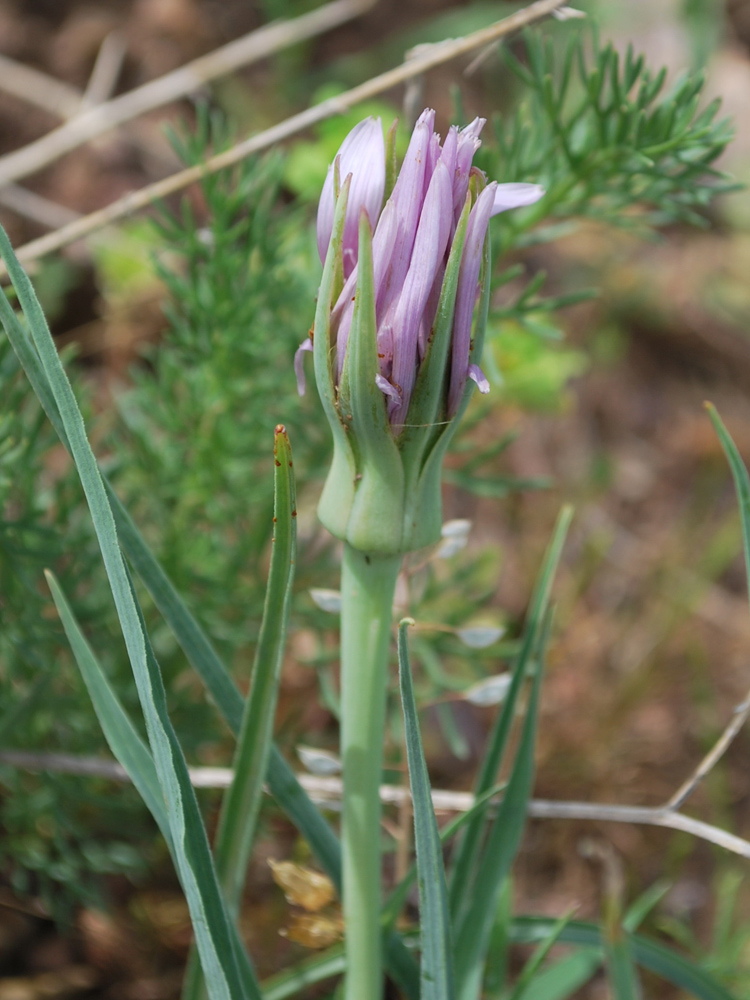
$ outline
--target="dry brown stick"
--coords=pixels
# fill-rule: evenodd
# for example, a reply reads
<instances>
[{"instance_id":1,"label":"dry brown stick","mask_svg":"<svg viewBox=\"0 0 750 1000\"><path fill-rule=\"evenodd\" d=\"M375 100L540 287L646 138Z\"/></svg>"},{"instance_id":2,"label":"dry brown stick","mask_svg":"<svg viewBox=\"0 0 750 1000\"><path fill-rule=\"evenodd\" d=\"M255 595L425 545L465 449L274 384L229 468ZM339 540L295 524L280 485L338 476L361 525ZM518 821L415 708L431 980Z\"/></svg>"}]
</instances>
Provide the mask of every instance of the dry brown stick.
<instances>
[{"instance_id":1,"label":"dry brown stick","mask_svg":"<svg viewBox=\"0 0 750 1000\"><path fill-rule=\"evenodd\" d=\"M750 691L748 691L744 701L736 707L732 716L725 729L710 751L706 755L695 770L664 806L664 810L677 810L695 790L702 779L708 774L723 755L736 737L750 716Z\"/></svg>"},{"instance_id":2,"label":"dry brown stick","mask_svg":"<svg viewBox=\"0 0 750 1000\"><path fill-rule=\"evenodd\" d=\"M56 230L69 224L81 218L81 214L67 207L52 201L43 196L15 184L11 184L0 189L0 204L11 211L48 229Z\"/></svg>"},{"instance_id":3,"label":"dry brown stick","mask_svg":"<svg viewBox=\"0 0 750 1000\"><path fill-rule=\"evenodd\" d=\"M428 51L340 95L295 115L276 125L247 139L225 152L212 157L203 164L185 169L163 180L126 195L107 206L58 231L29 242L18 249L17 254L21 262L27 262L59 249L97 230L180 190L208 175L239 162L251 155L282 141L327 118L345 111L357 104L400 84L441 64L456 58L551 14L565 0L538 0L529 6L496 23L462 38L432 45ZM0 266L0 277L7 272Z\"/></svg>"},{"instance_id":4,"label":"dry brown stick","mask_svg":"<svg viewBox=\"0 0 750 1000\"><path fill-rule=\"evenodd\" d=\"M302 40L313 37L357 16L372 6L375 0L335 0L330 4L295 19L269 24L175 70L113 99L89 108L39 139L20 149L0 157L0 186L20 179L41 169L82 144L136 117L197 91L210 80L229 73Z\"/></svg>"},{"instance_id":5,"label":"dry brown stick","mask_svg":"<svg viewBox=\"0 0 750 1000\"><path fill-rule=\"evenodd\" d=\"M750 860L750 842L711 825L670 809L567 801L530 800L527 813L532 818L600 821L655 826L686 832ZM123 782L130 780L124 768L114 761L60 754L49 754L7 750L0 752L0 763L32 770L45 770L100 777ZM340 778L298 774L301 786L315 799L331 808L342 796L342 782ZM192 783L197 787L226 788L230 783L234 774L230 768L200 767L189 769ZM434 808L439 811L464 812L474 804L473 794L433 789L432 794ZM404 786L383 785L380 790L382 802L399 806L410 793Z\"/></svg>"},{"instance_id":6,"label":"dry brown stick","mask_svg":"<svg viewBox=\"0 0 750 1000\"><path fill-rule=\"evenodd\" d=\"M77 114L81 105L81 92L76 88L4 55L0 55L0 89L30 104L63 119L71 118Z\"/></svg>"},{"instance_id":7,"label":"dry brown stick","mask_svg":"<svg viewBox=\"0 0 750 1000\"><path fill-rule=\"evenodd\" d=\"M116 87L121 72L127 49L123 36L117 31L112 31L104 39L100 47L81 102L81 113L92 107L100 105L109 100Z\"/></svg>"}]
</instances>

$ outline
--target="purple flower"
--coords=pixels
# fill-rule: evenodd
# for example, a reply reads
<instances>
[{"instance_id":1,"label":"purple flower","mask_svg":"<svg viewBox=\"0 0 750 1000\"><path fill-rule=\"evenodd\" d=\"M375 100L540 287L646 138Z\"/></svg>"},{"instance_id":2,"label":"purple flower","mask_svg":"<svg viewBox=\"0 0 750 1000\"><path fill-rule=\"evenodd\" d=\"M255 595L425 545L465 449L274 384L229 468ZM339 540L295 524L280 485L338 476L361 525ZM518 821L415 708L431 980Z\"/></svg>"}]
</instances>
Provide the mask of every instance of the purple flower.
<instances>
[{"instance_id":1,"label":"purple flower","mask_svg":"<svg viewBox=\"0 0 750 1000\"><path fill-rule=\"evenodd\" d=\"M483 250L490 217L504 210L534 204L545 192L535 184L487 182L485 176L471 164L486 120L478 118L461 130L452 125L443 143L434 129L435 112L428 109L421 114L413 130L407 153L390 197L380 211L385 181L385 149L379 120L368 119L358 125L343 142L338 158L340 184L351 174L343 240L344 286L331 312L330 333L336 350L335 381L340 381L346 357L358 279L357 229L360 212L366 211L373 230L372 246L378 364L376 384L385 397L391 425L397 434L403 427L436 317L451 247L471 189L471 205L458 275L444 415L449 418L457 413L469 378L475 381L480 391L489 392L489 384L479 368L471 360L473 314L478 295ZM318 247L323 259L331 239L334 211L334 166L330 167L318 211ZM302 353L296 360L300 371Z\"/></svg>"}]
</instances>

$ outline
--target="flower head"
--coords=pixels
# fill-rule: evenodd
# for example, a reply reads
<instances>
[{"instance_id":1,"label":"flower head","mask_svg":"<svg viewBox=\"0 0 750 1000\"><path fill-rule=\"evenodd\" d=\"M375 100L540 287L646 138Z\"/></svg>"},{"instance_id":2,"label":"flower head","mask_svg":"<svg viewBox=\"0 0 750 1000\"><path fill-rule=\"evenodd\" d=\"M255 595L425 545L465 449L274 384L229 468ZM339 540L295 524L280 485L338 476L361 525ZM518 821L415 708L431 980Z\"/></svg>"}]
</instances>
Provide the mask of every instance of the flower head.
<instances>
[{"instance_id":1,"label":"flower head","mask_svg":"<svg viewBox=\"0 0 750 1000\"><path fill-rule=\"evenodd\" d=\"M461 130L452 125L443 142L434 130L435 112L427 108L416 122L401 170L381 211L386 179L386 151L379 120L362 121L346 138L325 182L318 213L318 246L325 265L312 341L300 350L314 350L316 378L335 437L334 466L321 505L321 516L330 529L361 547L400 552L427 542L435 532L434 515L424 529L425 491L436 497L439 515L439 468L456 420L467 403L471 381L484 393L490 388L479 366L483 325L482 311L475 322L476 304L483 290L485 316L489 281L489 218L508 209L532 204L545 194L539 185L488 183L484 174L472 165L485 120L478 118ZM381 518L400 517L399 527L374 530L377 509ZM379 483L391 497L386 503L375 487ZM302 354L296 359L300 377Z\"/></svg>"}]
</instances>

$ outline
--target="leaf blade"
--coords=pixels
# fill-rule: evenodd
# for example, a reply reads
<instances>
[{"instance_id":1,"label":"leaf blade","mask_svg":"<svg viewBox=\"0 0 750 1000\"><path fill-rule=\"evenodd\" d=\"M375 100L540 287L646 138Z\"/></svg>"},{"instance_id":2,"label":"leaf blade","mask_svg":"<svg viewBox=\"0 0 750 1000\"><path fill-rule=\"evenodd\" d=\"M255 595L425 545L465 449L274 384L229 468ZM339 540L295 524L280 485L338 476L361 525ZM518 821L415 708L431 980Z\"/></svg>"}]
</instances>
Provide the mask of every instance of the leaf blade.
<instances>
[{"instance_id":1,"label":"leaf blade","mask_svg":"<svg viewBox=\"0 0 750 1000\"><path fill-rule=\"evenodd\" d=\"M407 618L399 624L398 643L399 673L406 747L413 804L415 838L420 904L422 957L420 1000L453 1000L454 996L450 921L447 900L447 891L440 836L432 802L429 778L421 738L412 682L406 631L413 620Z\"/></svg>"},{"instance_id":2,"label":"leaf blade","mask_svg":"<svg viewBox=\"0 0 750 1000\"><path fill-rule=\"evenodd\" d=\"M165 693L156 660L150 655L117 537L114 519L94 456L87 438L84 423L70 384L61 363L40 305L29 280L15 256L5 231L0 227L0 251L30 327L32 338L59 414L88 503L141 701L160 785L167 804L167 813L181 879L188 903L212 997L218 1000L233 1000L247 995L240 977L236 956L229 942L231 931L216 880L207 839L184 757L167 714Z\"/></svg>"}]
</instances>

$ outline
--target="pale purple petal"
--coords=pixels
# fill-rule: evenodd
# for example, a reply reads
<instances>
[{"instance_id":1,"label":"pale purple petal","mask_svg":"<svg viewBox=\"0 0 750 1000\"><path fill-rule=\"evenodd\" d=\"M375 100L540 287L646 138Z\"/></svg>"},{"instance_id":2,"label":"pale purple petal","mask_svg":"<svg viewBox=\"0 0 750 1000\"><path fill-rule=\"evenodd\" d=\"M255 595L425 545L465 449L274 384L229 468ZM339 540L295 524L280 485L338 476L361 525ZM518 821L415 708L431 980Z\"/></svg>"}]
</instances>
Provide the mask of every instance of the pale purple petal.
<instances>
[{"instance_id":1,"label":"pale purple petal","mask_svg":"<svg viewBox=\"0 0 750 1000\"><path fill-rule=\"evenodd\" d=\"M453 198L454 228L457 223L463 209L469 185L469 180L473 157L481 145L480 134L487 120L482 118L475 118L473 122L458 132L457 143L456 165L453 186Z\"/></svg>"},{"instance_id":2,"label":"pale purple petal","mask_svg":"<svg viewBox=\"0 0 750 1000\"><path fill-rule=\"evenodd\" d=\"M393 353L393 330L390 324L385 323L378 329L377 336L377 349L380 371L386 378L390 377L392 369Z\"/></svg>"},{"instance_id":3,"label":"pale purple petal","mask_svg":"<svg viewBox=\"0 0 750 1000\"><path fill-rule=\"evenodd\" d=\"M428 145L425 165L424 188L424 194L425 196L436 165L441 156L440 137L438 134L433 132Z\"/></svg>"},{"instance_id":4,"label":"pale purple petal","mask_svg":"<svg viewBox=\"0 0 750 1000\"><path fill-rule=\"evenodd\" d=\"M469 363L473 313L479 289L479 278L484 242L495 196L496 185L493 181L482 191L469 215L466 238L459 273L454 317L451 367L448 403L448 416L456 414L464 391Z\"/></svg>"},{"instance_id":5,"label":"pale purple petal","mask_svg":"<svg viewBox=\"0 0 750 1000\"><path fill-rule=\"evenodd\" d=\"M420 323L418 341L419 361L424 358L439 304L446 267L445 256L437 271Z\"/></svg>"},{"instance_id":6,"label":"pale purple petal","mask_svg":"<svg viewBox=\"0 0 750 1000\"><path fill-rule=\"evenodd\" d=\"M435 112L426 108L416 123L404 161L392 193L381 214L373 238L373 272L377 322L379 326L384 320L388 307L399 295L408 269L422 205L425 167L433 130ZM352 304L356 287L357 272L355 268L348 277L332 314L332 323L336 329L337 371L340 378L345 356L352 315Z\"/></svg>"},{"instance_id":7,"label":"pale purple petal","mask_svg":"<svg viewBox=\"0 0 750 1000\"><path fill-rule=\"evenodd\" d=\"M393 324L394 335L392 380L402 391L400 404L393 408L392 419L394 423L402 422L405 418L416 377L418 336L421 322L436 275L442 264L451 229L452 209L451 177L445 164L441 160L436 167L424 204L415 241L411 264L395 310Z\"/></svg>"},{"instance_id":8,"label":"pale purple petal","mask_svg":"<svg viewBox=\"0 0 750 1000\"><path fill-rule=\"evenodd\" d=\"M544 188L539 185L527 183L504 183L497 186L492 212L493 216L507 210L532 205L541 199L546 192Z\"/></svg>"},{"instance_id":9,"label":"pale purple petal","mask_svg":"<svg viewBox=\"0 0 750 1000\"><path fill-rule=\"evenodd\" d=\"M386 378L379 374L378 373L375 377L376 386L388 397L399 401L401 395L397 388L390 383Z\"/></svg>"},{"instance_id":10,"label":"pale purple petal","mask_svg":"<svg viewBox=\"0 0 750 1000\"><path fill-rule=\"evenodd\" d=\"M423 202L424 177L429 145L433 132L435 112L426 108L416 123L404 162L390 198L383 210L373 240L374 281L378 322L384 314L390 301L400 293L410 262Z\"/></svg>"},{"instance_id":11,"label":"pale purple petal","mask_svg":"<svg viewBox=\"0 0 750 1000\"><path fill-rule=\"evenodd\" d=\"M468 367L467 375L469 379L473 380L476 384L480 393L487 394L490 392L490 383L479 366L475 364L470 364Z\"/></svg>"},{"instance_id":12,"label":"pale purple petal","mask_svg":"<svg viewBox=\"0 0 750 1000\"><path fill-rule=\"evenodd\" d=\"M297 383L298 392L301 397L305 394L306 384L304 370L304 353L313 351L313 346L311 338L307 337L301 344L295 353L294 358L294 367Z\"/></svg>"},{"instance_id":13,"label":"pale purple petal","mask_svg":"<svg viewBox=\"0 0 750 1000\"><path fill-rule=\"evenodd\" d=\"M369 117L357 125L346 137L337 155L339 159L339 176L342 183L348 175L352 173L343 238L345 277L350 273L356 261L358 245L358 223L361 210L365 209L374 228L382 204L385 182L385 146L380 119ZM330 165L319 203L317 222L317 239L320 258L324 261L332 234L335 204L334 189L334 166Z\"/></svg>"}]
</instances>

